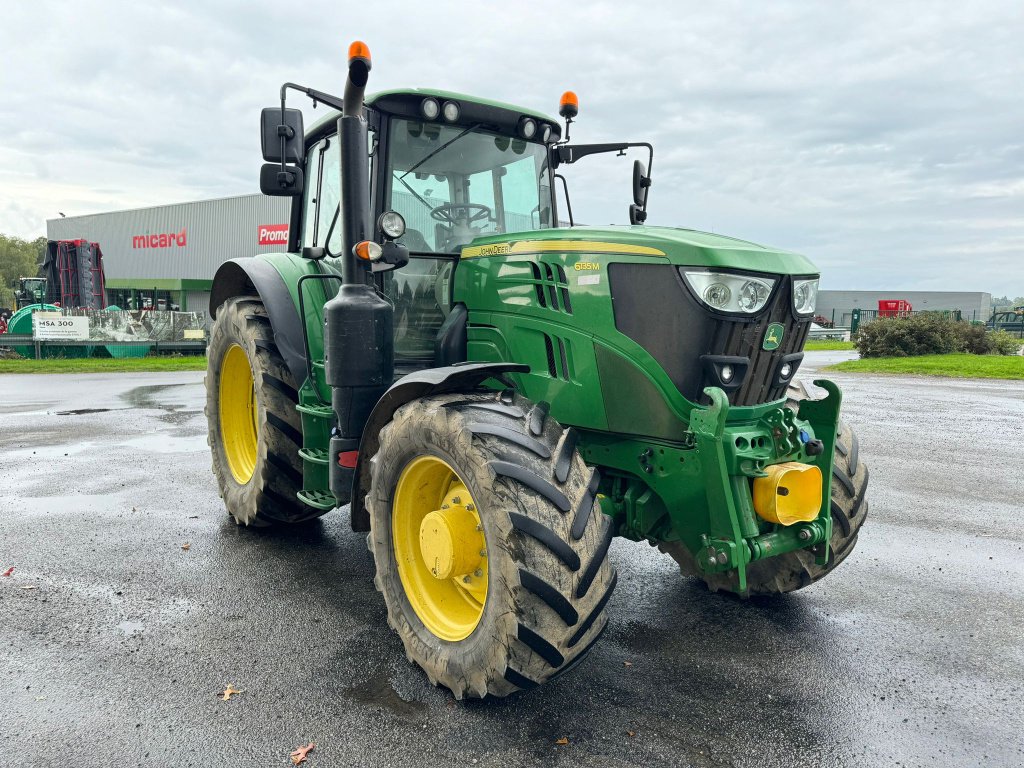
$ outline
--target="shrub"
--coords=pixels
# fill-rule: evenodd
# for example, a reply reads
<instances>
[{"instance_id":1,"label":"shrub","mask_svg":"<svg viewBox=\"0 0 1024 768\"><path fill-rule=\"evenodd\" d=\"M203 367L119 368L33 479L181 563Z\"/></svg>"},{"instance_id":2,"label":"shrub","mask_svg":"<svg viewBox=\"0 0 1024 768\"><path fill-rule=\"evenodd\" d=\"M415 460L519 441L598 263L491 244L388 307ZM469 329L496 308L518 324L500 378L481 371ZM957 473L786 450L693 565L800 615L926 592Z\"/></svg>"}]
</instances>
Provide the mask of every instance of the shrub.
<instances>
[{"instance_id":1,"label":"shrub","mask_svg":"<svg viewBox=\"0 0 1024 768\"><path fill-rule=\"evenodd\" d=\"M1024 340L1004 330L989 331L986 337L989 347L988 351L992 354L1005 355L1016 355L1024 344Z\"/></svg>"},{"instance_id":2,"label":"shrub","mask_svg":"<svg viewBox=\"0 0 1024 768\"><path fill-rule=\"evenodd\" d=\"M879 318L861 327L854 340L861 357L901 357L962 352L973 354L992 354L1009 355L1016 354L1024 342L1005 331L989 331L982 325L952 320L939 313L920 313L902 318Z\"/></svg>"},{"instance_id":3,"label":"shrub","mask_svg":"<svg viewBox=\"0 0 1024 768\"><path fill-rule=\"evenodd\" d=\"M957 350L973 354L988 354L991 350L987 332L984 325L967 323L954 323L954 333L956 334Z\"/></svg>"},{"instance_id":4,"label":"shrub","mask_svg":"<svg viewBox=\"0 0 1024 768\"><path fill-rule=\"evenodd\" d=\"M901 357L934 354L945 354L958 351L960 344L956 322L936 313L920 313L903 318L879 318L861 327L856 335L855 344L862 357Z\"/></svg>"}]
</instances>

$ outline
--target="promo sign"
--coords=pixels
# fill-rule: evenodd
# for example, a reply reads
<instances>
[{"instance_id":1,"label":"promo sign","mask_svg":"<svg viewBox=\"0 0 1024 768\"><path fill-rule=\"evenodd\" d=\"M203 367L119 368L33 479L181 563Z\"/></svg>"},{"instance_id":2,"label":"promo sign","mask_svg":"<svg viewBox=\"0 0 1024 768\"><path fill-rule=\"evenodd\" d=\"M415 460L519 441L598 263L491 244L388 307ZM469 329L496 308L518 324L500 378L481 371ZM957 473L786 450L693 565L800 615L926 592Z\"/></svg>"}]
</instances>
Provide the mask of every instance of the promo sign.
<instances>
[{"instance_id":1,"label":"promo sign","mask_svg":"<svg viewBox=\"0 0 1024 768\"><path fill-rule=\"evenodd\" d=\"M81 316L65 316L58 312L36 312L32 314L33 328L33 338L37 340L71 340L84 341L89 339L89 318Z\"/></svg>"},{"instance_id":2,"label":"promo sign","mask_svg":"<svg viewBox=\"0 0 1024 768\"><path fill-rule=\"evenodd\" d=\"M258 225L258 245L262 246L281 245L287 247L289 226L288 224L275 224L271 225Z\"/></svg>"}]
</instances>

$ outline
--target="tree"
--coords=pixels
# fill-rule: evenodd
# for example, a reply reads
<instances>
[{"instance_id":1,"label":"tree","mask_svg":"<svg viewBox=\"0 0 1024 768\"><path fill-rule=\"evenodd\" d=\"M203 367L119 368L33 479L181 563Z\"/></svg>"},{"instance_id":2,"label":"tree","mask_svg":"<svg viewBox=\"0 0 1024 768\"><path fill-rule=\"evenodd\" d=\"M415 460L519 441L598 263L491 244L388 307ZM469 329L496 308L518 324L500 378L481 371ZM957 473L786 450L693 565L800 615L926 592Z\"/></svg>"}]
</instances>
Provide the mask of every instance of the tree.
<instances>
[{"instance_id":1,"label":"tree","mask_svg":"<svg viewBox=\"0 0 1024 768\"><path fill-rule=\"evenodd\" d=\"M39 238L34 241L27 241L20 238L0 234L0 307L14 308L14 291L20 277L37 277L46 246L46 238Z\"/></svg>"}]
</instances>

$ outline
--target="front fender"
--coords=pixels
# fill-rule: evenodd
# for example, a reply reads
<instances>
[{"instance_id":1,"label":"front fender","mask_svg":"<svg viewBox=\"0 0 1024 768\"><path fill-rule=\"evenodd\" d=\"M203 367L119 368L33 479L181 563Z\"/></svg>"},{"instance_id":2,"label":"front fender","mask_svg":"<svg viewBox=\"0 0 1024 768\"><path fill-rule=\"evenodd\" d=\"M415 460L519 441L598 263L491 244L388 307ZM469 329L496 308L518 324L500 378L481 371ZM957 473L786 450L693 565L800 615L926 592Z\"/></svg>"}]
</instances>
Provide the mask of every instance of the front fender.
<instances>
[{"instance_id":1,"label":"front fender","mask_svg":"<svg viewBox=\"0 0 1024 768\"><path fill-rule=\"evenodd\" d=\"M272 254L267 256L235 258L223 263L216 272L211 292L210 313L215 319L217 310L225 301L235 296L250 295L259 297L263 302L270 320L276 344L297 386L301 386L308 376L302 324L295 297L295 285L289 286L282 274L283 269L297 281L298 277L315 270L311 262L288 254Z\"/></svg>"},{"instance_id":2,"label":"front fender","mask_svg":"<svg viewBox=\"0 0 1024 768\"><path fill-rule=\"evenodd\" d=\"M461 363L456 365L422 370L403 377L394 383L383 395L373 409L362 433L354 476L350 510L351 526L354 531L370 531L369 514L365 507L364 498L370 487L370 460L379 448L379 432L392 418L395 412L405 403L432 395L475 388L489 378L494 378L510 373L529 373L529 366L515 363Z\"/></svg>"}]
</instances>

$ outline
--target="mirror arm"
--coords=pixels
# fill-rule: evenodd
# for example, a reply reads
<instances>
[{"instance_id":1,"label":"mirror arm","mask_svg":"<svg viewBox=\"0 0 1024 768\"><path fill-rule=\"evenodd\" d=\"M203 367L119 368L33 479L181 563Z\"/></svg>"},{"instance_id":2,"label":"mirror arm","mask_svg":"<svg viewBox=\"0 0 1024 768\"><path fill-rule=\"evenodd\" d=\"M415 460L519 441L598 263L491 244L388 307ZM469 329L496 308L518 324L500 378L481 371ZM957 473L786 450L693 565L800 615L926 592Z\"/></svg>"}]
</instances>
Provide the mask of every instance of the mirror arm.
<instances>
[{"instance_id":1,"label":"mirror arm","mask_svg":"<svg viewBox=\"0 0 1024 768\"><path fill-rule=\"evenodd\" d=\"M609 143L571 146L566 144L559 144L550 148L550 160L552 168L556 168L562 163L571 164L588 155L615 152L619 155L624 155L626 149L636 147L647 148L649 157L646 173L646 182L644 186L644 197L641 209L646 214L653 163L653 146L648 142L623 142L619 143Z\"/></svg>"},{"instance_id":2,"label":"mirror arm","mask_svg":"<svg viewBox=\"0 0 1024 768\"><path fill-rule=\"evenodd\" d=\"M314 89L289 82L285 82L281 87L280 94L283 109L285 101L285 93L287 89L295 90L308 96L313 102L314 109L318 103L322 103L340 111L343 110L344 104L342 99L327 93Z\"/></svg>"},{"instance_id":3,"label":"mirror arm","mask_svg":"<svg viewBox=\"0 0 1024 768\"><path fill-rule=\"evenodd\" d=\"M553 174L554 178L561 180L563 188L566 205L570 226L574 226L574 221L566 178L561 174L555 173L557 174Z\"/></svg>"}]
</instances>

